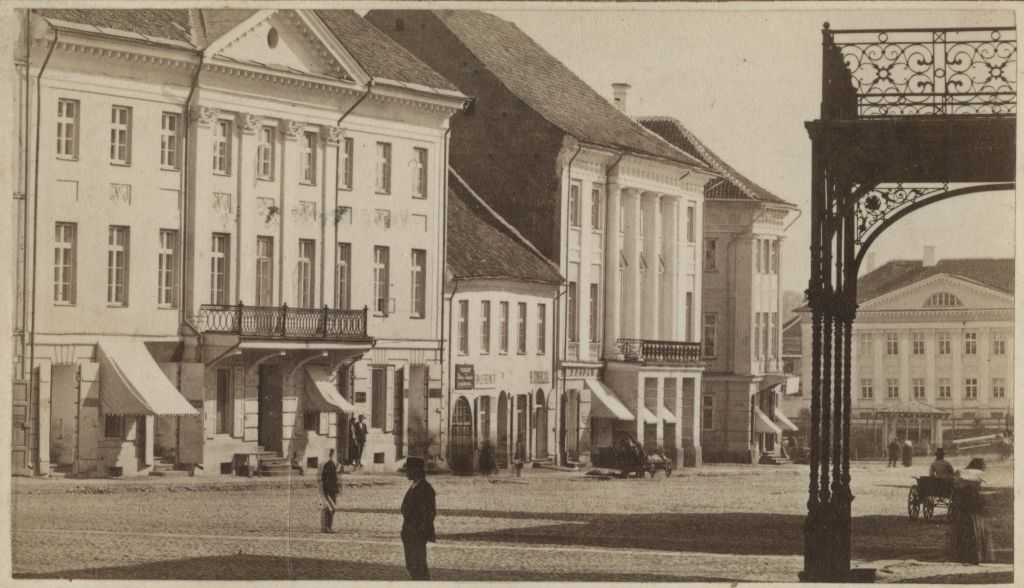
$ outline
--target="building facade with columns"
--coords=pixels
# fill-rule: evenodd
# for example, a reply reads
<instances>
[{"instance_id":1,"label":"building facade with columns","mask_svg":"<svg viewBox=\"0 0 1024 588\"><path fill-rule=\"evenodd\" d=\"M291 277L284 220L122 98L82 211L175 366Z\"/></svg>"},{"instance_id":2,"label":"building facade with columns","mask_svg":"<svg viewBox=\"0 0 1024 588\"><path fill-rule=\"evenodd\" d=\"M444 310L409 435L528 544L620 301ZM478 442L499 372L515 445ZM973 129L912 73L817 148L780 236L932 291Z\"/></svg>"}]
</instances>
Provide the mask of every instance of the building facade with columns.
<instances>
[{"instance_id":1,"label":"building facade with columns","mask_svg":"<svg viewBox=\"0 0 1024 588\"><path fill-rule=\"evenodd\" d=\"M772 460L784 433L797 429L778 404L787 394L797 393L798 381L785 374L782 358L782 284L785 231L798 216L796 207L743 176L714 153L676 119L665 117L640 118L640 122L680 149L701 160L721 176L705 185L705 213L702 259L703 274L702 343L706 367L701 398L701 435L705 461L755 463Z\"/></svg>"},{"instance_id":2,"label":"building facade with columns","mask_svg":"<svg viewBox=\"0 0 1024 588\"><path fill-rule=\"evenodd\" d=\"M554 439L553 458L559 463L590 462L597 448L611 446L614 430L628 431L650 446L660 446L675 455L685 446L692 455L699 455L697 396L703 371L699 341L701 306L700 244L703 238L704 184L714 175L704 163L663 141L616 108L510 22L478 11L374 11L365 18L450 80L473 101L465 112L453 119L451 163L471 185L488 187L481 195L546 257L556 263L566 282L557 299L557 381L550 393L533 408L549 415L546 434ZM617 103L625 111L626 87L619 87Z\"/></svg>"},{"instance_id":3,"label":"building facade with columns","mask_svg":"<svg viewBox=\"0 0 1024 588\"><path fill-rule=\"evenodd\" d=\"M371 426L363 463L386 470L407 452L410 437L430 425L408 419L408 402L441 385L440 357L446 139L449 118L465 99L448 81L398 47L352 11L262 10L54 10L23 12L19 53L21 128L40 130L20 136L24 175L17 219L21 252L13 281L17 301L14 472L45 475L56 469L83 475L133 475L183 467L207 474L237 473L243 466L278 473L293 455L310 467L322 462L331 448L345 452L349 417L365 413Z\"/></svg>"},{"instance_id":4,"label":"building facade with columns","mask_svg":"<svg viewBox=\"0 0 1024 588\"><path fill-rule=\"evenodd\" d=\"M919 446L934 439L930 412L961 420L1004 421L1013 415L1014 291L1014 259L935 259L934 247L925 247L922 260L895 259L862 275L858 281L858 309L853 331L852 392L852 415L863 422L889 411L915 405L921 417L904 420L886 433L909 438ZM800 311L804 357L810 355L811 314L805 308ZM803 378L809 378L810 362L803 362Z\"/></svg>"},{"instance_id":5,"label":"building facade with columns","mask_svg":"<svg viewBox=\"0 0 1024 588\"><path fill-rule=\"evenodd\" d=\"M510 467L518 452L523 461L542 460L555 453L555 438L547 433L550 414L546 401L555 383L555 307L563 279L556 267L492 209L480 195L453 171L449 191L446 285L447 397L449 432L446 454L452 471L461 474Z\"/></svg>"}]
</instances>

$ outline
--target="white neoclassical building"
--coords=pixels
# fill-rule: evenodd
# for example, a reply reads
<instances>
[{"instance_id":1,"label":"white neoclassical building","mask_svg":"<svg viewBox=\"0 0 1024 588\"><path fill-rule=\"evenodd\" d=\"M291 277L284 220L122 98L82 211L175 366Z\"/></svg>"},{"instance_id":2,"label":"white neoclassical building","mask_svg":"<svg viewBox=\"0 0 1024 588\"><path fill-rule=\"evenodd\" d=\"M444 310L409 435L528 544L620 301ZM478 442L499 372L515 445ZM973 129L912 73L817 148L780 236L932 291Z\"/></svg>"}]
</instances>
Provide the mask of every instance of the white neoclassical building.
<instances>
[{"instance_id":1,"label":"white neoclassical building","mask_svg":"<svg viewBox=\"0 0 1024 588\"><path fill-rule=\"evenodd\" d=\"M441 384L441 301L448 120L465 99L449 82L400 48L352 11L270 10L47 10L22 11L17 46L20 179L15 223L22 246L11 284L15 301L14 472L43 475L58 469L83 475L136 474L185 467L209 474L238 472L243 464L273 474L294 454L303 465L315 466L331 448L346 452L347 421L356 414L366 415L370 429L363 463L378 469L391 468L434 423L408 418L425 414Z\"/></svg>"}]
</instances>

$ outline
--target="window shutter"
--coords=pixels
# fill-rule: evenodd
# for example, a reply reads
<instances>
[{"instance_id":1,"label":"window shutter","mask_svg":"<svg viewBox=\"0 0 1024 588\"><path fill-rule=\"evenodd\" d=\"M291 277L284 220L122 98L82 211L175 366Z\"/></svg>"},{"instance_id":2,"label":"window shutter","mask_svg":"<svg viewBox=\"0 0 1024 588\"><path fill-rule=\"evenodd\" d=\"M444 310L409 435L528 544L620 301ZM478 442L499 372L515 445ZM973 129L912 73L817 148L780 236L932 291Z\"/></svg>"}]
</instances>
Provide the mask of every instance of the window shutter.
<instances>
[{"instance_id":1,"label":"window shutter","mask_svg":"<svg viewBox=\"0 0 1024 588\"><path fill-rule=\"evenodd\" d=\"M323 412L319 412L318 435L327 435L328 431L329 424L328 420L331 413Z\"/></svg>"},{"instance_id":2,"label":"window shutter","mask_svg":"<svg viewBox=\"0 0 1024 588\"><path fill-rule=\"evenodd\" d=\"M384 402L386 409L386 413L382 428L383 432L393 432L394 400L393 392L395 379L395 367L389 364L386 369L386 384L384 392Z\"/></svg>"}]
</instances>

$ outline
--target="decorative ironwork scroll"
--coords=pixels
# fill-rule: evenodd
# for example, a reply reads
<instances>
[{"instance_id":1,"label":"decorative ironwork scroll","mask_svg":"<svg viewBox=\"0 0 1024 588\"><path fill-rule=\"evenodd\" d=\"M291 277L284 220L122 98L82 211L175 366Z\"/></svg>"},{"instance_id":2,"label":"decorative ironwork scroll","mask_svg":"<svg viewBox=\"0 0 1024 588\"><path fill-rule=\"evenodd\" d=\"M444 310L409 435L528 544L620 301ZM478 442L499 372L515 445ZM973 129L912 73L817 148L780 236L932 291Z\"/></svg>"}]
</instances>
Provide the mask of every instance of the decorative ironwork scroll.
<instances>
[{"instance_id":1,"label":"decorative ironwork scroll","mask_svg":"<svg viewBox=\"0 0 1024 588\"><path fill-rule=\"evenodd\" d=\"M908 185L900 184L881 184L871 190L857 202L855 209L856 231L856 241L858 245L863 243L864 239L871 229L899 210L936 194L948 191L948 184Z\"/></svg>"}]
</instances>

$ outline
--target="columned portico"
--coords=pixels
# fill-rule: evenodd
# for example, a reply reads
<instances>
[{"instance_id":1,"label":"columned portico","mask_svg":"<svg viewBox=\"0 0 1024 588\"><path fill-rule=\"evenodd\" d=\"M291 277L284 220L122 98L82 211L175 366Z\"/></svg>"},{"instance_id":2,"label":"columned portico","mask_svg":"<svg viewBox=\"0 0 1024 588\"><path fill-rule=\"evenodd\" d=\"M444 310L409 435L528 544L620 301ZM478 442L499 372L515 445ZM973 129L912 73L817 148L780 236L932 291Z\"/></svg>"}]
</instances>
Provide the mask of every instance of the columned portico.
<instances>
[{"instance_id":1,"label":"columned portico","mask_svg":"<svg viewBox=\"0 0 1024 588\"><path fill-rule=\"evenodd\" d=\"M678 340L679 289L679 225L678 220L680 197L671 195L662 195L661 200L661 225L662 229L661 250L661 256L665 266L664 272L660 281L660 329L658 338L664 340Z\"/></svg>"},{"instance_id":2,"label":"columned portico","mask_svg":"<svg viewBox=\"0 0 1024 588\"><path fill-rule=\"evenodd\" d=\"M645 190L641 197L641 212L643 216L642 225L644 229L640 237L643 257L646 267L642 270L641 285L641 310L640 314L641 322L637 330L640 337L647 339L659 339L659 280L661 276L663 264L660 255L662 226L660 208L661 199L658 193Z\"/></svg>"},{"instance_id":3,"label":"columned portico","mask_svg":"<svg viewBox=\"0 0 1024 588\"><path fill-rule=\"evenodd\" d=\"M625 219L625 226L623 238L623 253L627 264L624 273L624 282L622 290L622 313L621 332L624 336L637 338L641 337L641 303L642 289L641 254L642 250L641 231L641 192L633 188L623 188L622 197Z\"/></svg>"},{"instance_id":4,"label":"columned portico","mask_svg":"<svg viewBox=\"0 0 1024 588\"><path fill-rule=\"evenodd\" d=\"M604 252L605 266L604 301L604 357L612 357L615 353L617 340L621 335L621 323L623 314L621 297L623 286L623 277L628 268L622 267L623 251L623 235L620 231L623 222L622 195L623 191L616 176L609 184L607 189L605 225L606 241Z\"/></svg>"}]
</instances>

